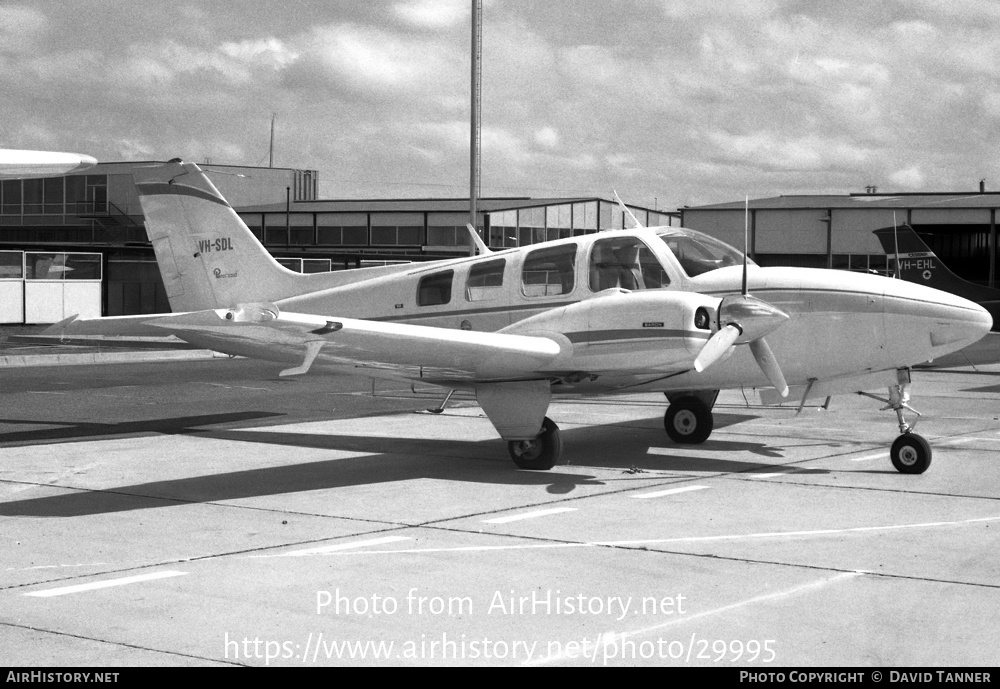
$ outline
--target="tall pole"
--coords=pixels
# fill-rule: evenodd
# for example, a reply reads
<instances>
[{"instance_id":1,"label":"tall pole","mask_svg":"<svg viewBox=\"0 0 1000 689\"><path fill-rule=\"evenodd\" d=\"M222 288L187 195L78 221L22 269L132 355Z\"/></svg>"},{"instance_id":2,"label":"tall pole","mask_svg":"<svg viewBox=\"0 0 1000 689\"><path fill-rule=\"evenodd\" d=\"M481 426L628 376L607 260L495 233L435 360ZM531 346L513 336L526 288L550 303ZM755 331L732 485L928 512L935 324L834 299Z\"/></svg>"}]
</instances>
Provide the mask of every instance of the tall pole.
<instances>
[{"instance_id":1,"label":"tall pole","mask_svg":"<svg viewBox=\"0 0 1000 689\"><path fill-rule=\"evenodd\" d=\"M273 113L271 122L270 131L269 158L269 168L273 168L274 139L275 127L275 120L276 114Z\"/></svg>"},{"instance_id":2,"label":"tall pole","mask_svg":"<svg viewBox=\"0 0 1000 689\"><path fill-rule=\"evenodd\" d=\"M479 111L480 107L481 45L481 31L480 6L481 0L472 0L471 77L470 167L470 223L474 228L478 228L478 219L477 204L479 193L480 157L480 120Z\"/></svg>"}]
</instances>

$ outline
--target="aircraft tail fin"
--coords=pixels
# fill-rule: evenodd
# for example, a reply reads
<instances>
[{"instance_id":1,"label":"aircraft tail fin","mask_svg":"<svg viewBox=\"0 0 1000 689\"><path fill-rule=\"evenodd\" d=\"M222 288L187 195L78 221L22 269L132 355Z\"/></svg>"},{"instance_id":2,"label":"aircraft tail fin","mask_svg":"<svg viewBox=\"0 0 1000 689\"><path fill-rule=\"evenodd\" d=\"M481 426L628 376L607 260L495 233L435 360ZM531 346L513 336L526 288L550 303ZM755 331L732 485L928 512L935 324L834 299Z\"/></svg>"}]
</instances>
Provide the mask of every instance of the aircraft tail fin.
<instances>
[{"instance_id":1,"label":"aircraft tail fin","mask_svg":"<svg viewBox=\"0 0 1000 689\"><path fill-rule=\"evenodd\" d=\"M909 225L901 225L896 228L891 227L879 229L874 231L888 257L896 259L897 273L901 279L926 285L961 295L969 288L978 288L978 286L968 282L956 275L940 261L936 255Z\"/></svg>"},{"instance_id":2,"label":"aircraft tail fin","mask_svg":"<svg viewBox=\"0 0 1000 689\"><path fill-rule=\"evenodd\" d=\"M145 217L147 234L153 246L171 308L175 312L235 307L240 304L277 301L287 298L343 286L381 275L401 271L405 266L391 266L301 275L280 265L254 235L198 165L176 159L167 163L134 169L134 178Z\"/></svg>"},{"instance_id":3,"label":"aircraft tail fin","mask_svg":"<svg viewBox=\"0 0 1000 689\"><path fill-rule=\"evenodd\" d=\"M214 185L196 164L174 160L164 164L134 170L134 178L145 217L147 234L153 246L171 307L174 312L228 307L240 303L267 300L274 293L284 294L294 289L295 278L300 276L277 263L264 248Z\"/></svg>"}]
</instances>

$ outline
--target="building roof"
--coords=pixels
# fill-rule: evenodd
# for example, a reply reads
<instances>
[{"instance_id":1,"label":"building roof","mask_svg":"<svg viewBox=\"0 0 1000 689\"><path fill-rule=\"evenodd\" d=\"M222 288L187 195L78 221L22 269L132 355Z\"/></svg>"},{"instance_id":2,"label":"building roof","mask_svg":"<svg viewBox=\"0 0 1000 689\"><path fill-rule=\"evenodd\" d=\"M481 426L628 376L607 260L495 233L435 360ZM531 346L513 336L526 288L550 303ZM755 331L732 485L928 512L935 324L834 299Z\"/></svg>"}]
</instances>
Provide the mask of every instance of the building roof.
<instances>
[{"instance_id":1,"label":"building roof","mask_svg":"<svg viewBox=\"0 0 1000 689\"><path fill-rule=\"evenodd\" d=\"M792 195L750 200L749 208L755 210L798 210L831 208L836 209L877 209L939 208L954 209L985 208L1000 208L1000 192L950 192L946 193L896 194L870 193L843 195ZM745 210L745 201L732 202L693 207L684 207L682 211L723 210Z\"/></svg>"},{"instance_id":2,"label":"building roof","mask_svg":"<svg viewBox=\"0 0 1000 689\"><path fill-rule=\"evenodd\" d=\"M469 198L422 198L420 199L359 199L319 200L303 202L293 202L290 209L294 212L442 212L465 213L469 212ZM477 205L478 211L486 213L524 208L541 207L586 202L600 201L614 205L616 201L595 197L550 198L536 199L525 197L504 197L478 199ZM285 212L285 203L239 207L239 212ZM666 211L658 211L631 204L631 208L668 214Z\"/></svg>"}]
</instances>

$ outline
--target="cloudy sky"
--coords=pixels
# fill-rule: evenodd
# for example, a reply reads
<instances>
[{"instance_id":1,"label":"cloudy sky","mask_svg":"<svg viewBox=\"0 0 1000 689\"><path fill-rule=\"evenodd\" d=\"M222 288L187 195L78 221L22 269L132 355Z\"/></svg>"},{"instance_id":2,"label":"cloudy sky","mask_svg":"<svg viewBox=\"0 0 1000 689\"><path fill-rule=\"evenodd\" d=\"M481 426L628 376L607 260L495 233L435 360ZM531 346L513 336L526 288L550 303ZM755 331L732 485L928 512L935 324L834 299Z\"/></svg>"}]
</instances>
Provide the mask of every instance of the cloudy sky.
<instances>
[{"instance_id":1,"label":"cloudy sky","mask_svg":"<svg viewBox=\"0 0 1000 689\"><path fill-rule=\"evenodd\" d=\"M1000 4L994 0L917 0L870 2L839 0L485 0L483 14L483 195L559 196L608 195L613 187L630 203L666 208L797 193L849 193L874 183L883 191L951 191L977 188L980 179L1000 190ZM2 0L0 10L0 147L77 151L108 161L181 158L218 163L267 165L270 117L277 116L275 165L320 170L322 197L460 197L468 195L470 0L196 0L159 3L118 0Z\"/></svg>"}]
</instances>

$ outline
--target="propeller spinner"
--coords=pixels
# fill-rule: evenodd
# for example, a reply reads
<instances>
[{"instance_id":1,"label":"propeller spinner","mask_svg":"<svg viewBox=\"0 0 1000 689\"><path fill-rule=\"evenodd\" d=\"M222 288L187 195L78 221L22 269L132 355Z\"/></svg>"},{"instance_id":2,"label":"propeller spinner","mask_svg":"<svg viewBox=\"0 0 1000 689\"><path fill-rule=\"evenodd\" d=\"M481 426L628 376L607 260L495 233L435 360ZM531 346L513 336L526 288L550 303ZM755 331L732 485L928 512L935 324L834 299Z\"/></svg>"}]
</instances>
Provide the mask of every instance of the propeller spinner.
<instances>
[{"instance_id":1,"label":"propeller spinner","mask_svg":"<svg viewBox=\"0 0 1000 689\"><path fill-rule=\"evenodd\" d=\"M695 360L694 367L700 373L723 357L734 345L749 344L755 359L769 381L783 397L788 395L788 387L778 364L766 341L764 336L782 325L789 317L787 313L761 300L749 295L732 295L724 298L719 308L719 330L709 339Z\"/></svg>"}]
</instances>

